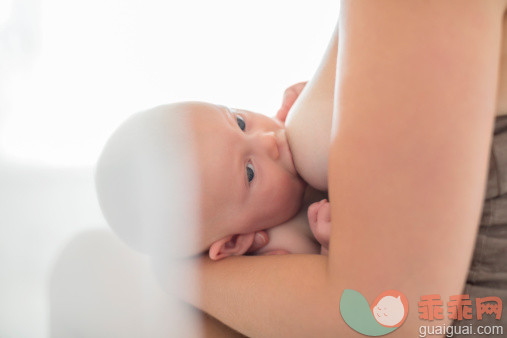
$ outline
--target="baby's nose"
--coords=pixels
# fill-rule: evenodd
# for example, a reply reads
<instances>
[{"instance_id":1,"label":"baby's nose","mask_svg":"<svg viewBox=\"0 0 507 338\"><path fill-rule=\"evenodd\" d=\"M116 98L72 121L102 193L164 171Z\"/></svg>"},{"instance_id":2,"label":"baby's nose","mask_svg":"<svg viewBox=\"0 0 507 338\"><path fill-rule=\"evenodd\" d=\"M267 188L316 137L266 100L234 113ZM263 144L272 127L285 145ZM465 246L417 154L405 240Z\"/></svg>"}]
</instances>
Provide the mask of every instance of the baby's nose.
<instances>
[{"instance_id":1,"label":"baby's nose","mask_svg":"<svg viewBox=\"0 0 507 338\"><path fill-rule=\"evenodd\" d=\"M269 157L275 160L279 158L279 152L277 140L275 132L271 131L267 132L260 132L257 136L257 140L261 149L267 153Z\"/></svg>"}]
</instances>

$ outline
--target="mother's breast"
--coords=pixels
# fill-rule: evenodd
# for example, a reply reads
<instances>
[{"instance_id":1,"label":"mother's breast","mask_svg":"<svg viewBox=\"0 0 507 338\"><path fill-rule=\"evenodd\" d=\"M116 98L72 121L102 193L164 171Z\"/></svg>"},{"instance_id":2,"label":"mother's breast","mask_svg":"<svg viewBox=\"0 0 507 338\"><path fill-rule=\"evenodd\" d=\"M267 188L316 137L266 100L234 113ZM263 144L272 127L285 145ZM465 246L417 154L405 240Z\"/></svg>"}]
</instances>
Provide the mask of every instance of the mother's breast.
<instances>
[{"instance_id":1,"label":"mother's breast","mask_svg":"<svg viewBox=\"0 0 507 338\"><path fill-rule=\"evenodd\" d=\"M328 187L327 181L328 177L328 163L333 105L333 100L332 91L330 96L323 93L311 93L311 87L307 87L308 91L305 89L296 103L290 112L286 122L286 128L287 136L296 169L302 178L313 187L322 191L327 191ZM307 86L311 86L310 82Z\"/></svg>"},{"instance_id":2,"label":"mother's breast","mask_svg":"<svg viewBox=\"0 0 507 338\"><path fill-rule=\"evenodd\" d=\"M312 79L307 84L289 112L286 121L287 136L292 153L296 169L303 179L314 188L323 191L328 191L328 162L332 120L338 44L338 25L337 23L320 64Z\"/></svg>"}]
</instances>

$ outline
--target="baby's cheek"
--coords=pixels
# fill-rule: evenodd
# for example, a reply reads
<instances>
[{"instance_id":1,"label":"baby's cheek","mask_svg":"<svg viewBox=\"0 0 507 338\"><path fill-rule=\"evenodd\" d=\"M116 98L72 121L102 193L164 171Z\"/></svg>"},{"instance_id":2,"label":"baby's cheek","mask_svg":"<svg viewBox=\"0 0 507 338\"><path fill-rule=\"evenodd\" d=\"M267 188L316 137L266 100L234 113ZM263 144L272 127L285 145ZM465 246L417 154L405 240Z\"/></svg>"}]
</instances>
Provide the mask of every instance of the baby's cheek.
<instances>
[{"instance_id":1,"label":"baby's cheek","mask_svg":"<svg viewBox=\"0 0 507 338\"><path fill-rule=\"evenodd\" d=\"M260 220L264 223L268 223L267 227L278 225L290 219L296 215L302 205L304 190L304 185L295 178L280 170L271 171L270 180L263 182L262 192L258 197L259 202L254 211L259 214Z\"/></svg>"}]
</instances>

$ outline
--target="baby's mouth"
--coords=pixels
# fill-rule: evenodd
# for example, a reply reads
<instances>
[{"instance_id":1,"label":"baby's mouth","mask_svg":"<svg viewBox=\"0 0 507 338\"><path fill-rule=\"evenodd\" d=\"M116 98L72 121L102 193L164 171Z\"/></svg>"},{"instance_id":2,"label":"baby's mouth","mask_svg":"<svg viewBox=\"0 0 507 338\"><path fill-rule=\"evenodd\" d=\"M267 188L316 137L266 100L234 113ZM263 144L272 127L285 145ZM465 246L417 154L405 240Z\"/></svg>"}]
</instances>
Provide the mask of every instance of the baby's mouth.
<instances>
[{"instance_id":1,"label":"baby's mouth","mask_svg":"<svg viewBox=\"0 0 507 338\"><path fill-rule=\"evenodd\" d=\"M293 159L292 153L284 129L281 129L277 138L277 142L282 163L286 168L289 172L295 176L298 176Z\"/></svg>"}]
</instances>

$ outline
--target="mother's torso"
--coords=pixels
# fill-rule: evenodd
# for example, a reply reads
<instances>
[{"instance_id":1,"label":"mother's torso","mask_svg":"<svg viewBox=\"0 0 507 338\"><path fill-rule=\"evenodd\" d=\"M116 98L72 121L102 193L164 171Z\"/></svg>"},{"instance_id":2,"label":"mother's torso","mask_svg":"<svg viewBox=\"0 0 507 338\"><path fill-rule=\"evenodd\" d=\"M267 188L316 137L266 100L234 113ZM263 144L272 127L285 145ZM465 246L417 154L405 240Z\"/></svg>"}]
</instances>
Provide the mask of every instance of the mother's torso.
<instances>
[{"instance_id":1,"label":"mother's torso","mask_svg":"<svg viewBox=\"0 0 507 338\"><path fill-rule=\"evenodd\" d=\"M335 29L325 54L317 71L289 112L286 122L287 134L295 165L298 172L302 177L306 181L313 187L323 191L327 191L327 172L333 109L333 103L338 41L337 29ZM497 91L496 115L507 115L507 16L504 15L498 86Z\"/></svg>"}]
</instances>

